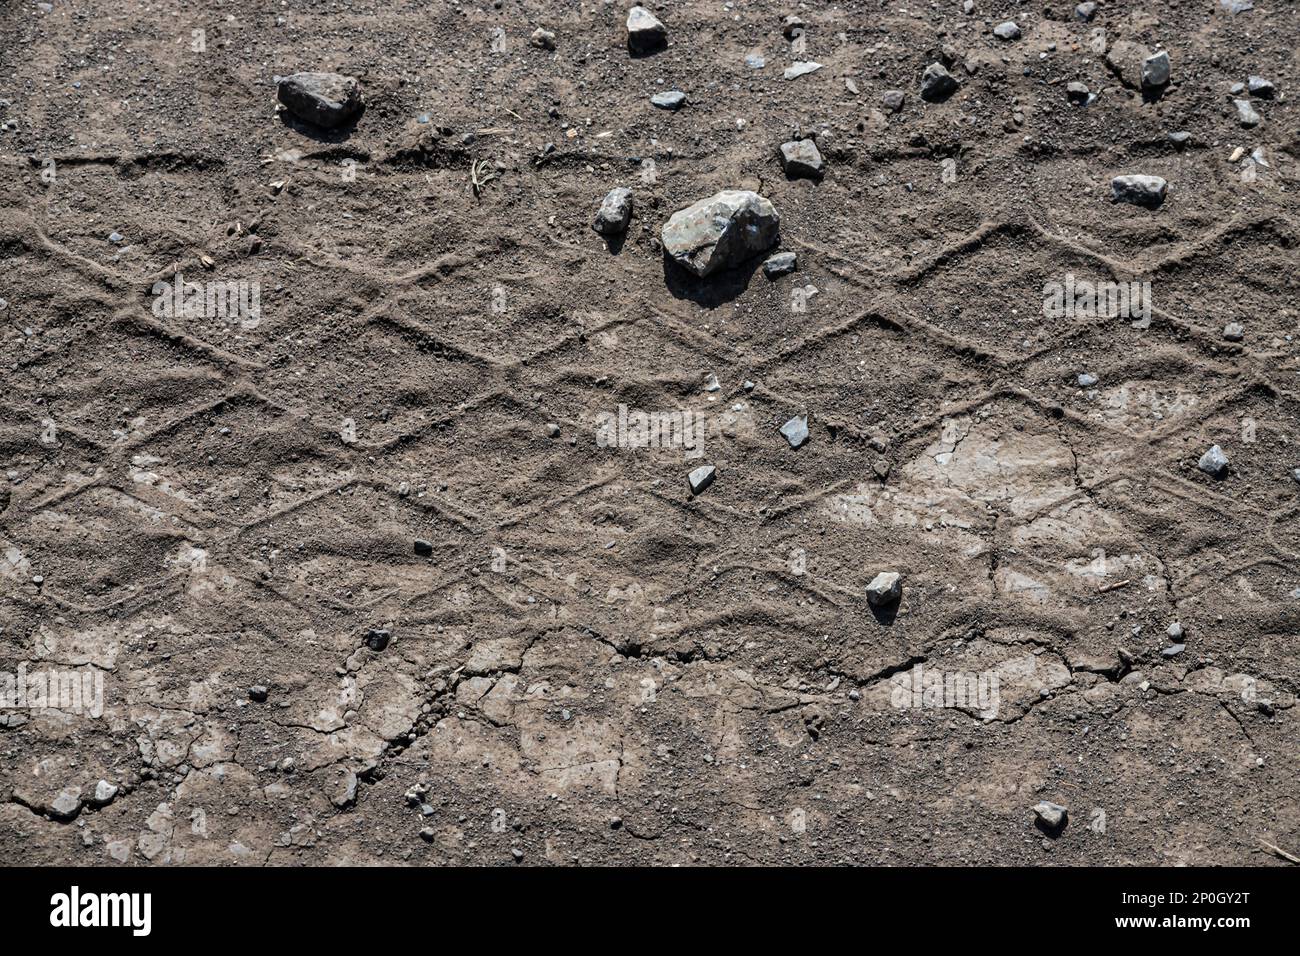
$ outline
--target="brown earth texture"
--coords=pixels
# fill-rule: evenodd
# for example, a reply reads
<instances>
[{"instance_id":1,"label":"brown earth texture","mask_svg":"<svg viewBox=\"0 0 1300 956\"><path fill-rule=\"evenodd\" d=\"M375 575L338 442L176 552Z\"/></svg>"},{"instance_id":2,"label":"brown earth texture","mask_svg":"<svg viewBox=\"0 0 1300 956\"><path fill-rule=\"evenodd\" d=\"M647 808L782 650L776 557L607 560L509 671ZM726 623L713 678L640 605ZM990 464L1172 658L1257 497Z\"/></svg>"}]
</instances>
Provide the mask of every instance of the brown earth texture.
<instances>
[{"instance_id":1,"label":"brown earth texture","mask_svg":"<svg viewBox=\"0 0 1300 956\"><path fill-rule=\"evenodd\" d=\"M667 44L633 54L625 2L13 1L0 19L0 862L108 865L1287 864L1300 850L1296 690L1300 676L1300 224L1295 197L1300 180L1300 8L1285 0L1101 0L1089 20L1070 3L657 1ZM661 232L671 213L728 188L759 192L780 215L779 244L700 279L666 256ZM278 77L322 70L356 78L365 110L332 130L310 125L277 102ZM1143 309L1052 308L1050 287L1130 289ZM1154 208L1111 200L1113 177L1161 176L1168 193ZM615 186L634 194L626 235L593 230L598 205ZM825 163L819 179L786 175L780 145L810 139ZM922 98L922 74L936 62L959 84L947 98ZM867 587L881 571L900 574L901 597L872 605ZM176 285L206 289L196 310L164 307ZM224 309L212 289L255 291L255 309ZM797 254L794 272L769 278L760 266L773 251ZM1144 86L1143 69L1169 52L1169 83ZM809 440L796 448L778 429L806 415ZM1216 477L1197 465L1215 444L1229 463ZM647 448L635 428L644 418L664 426ZM676 111L649 101L674 89L686 95ZM687 475L707 465L714 481L693 491Z\"/></svg>"}]
</instances>

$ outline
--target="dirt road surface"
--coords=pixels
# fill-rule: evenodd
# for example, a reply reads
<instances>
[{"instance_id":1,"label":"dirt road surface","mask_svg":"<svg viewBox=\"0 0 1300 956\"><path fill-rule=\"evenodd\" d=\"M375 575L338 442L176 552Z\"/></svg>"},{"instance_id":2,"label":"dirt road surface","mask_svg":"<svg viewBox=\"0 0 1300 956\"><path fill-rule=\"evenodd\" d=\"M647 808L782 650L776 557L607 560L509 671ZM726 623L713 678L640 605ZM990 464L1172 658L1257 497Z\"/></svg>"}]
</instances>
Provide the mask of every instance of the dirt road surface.
<instances>
[{"instance_id":1,"label":"dirt road surface","mask_svg":"<svg viewBox=\"0 0 1300 956\"><path fill-rule=\"evenodd\" d=\"M1296 4L1102 0L1089 21L1065 4L659 2L666 47L632 55L623 3L10 2L0 16L0 465L0 739L0 861L87 864L1288 864L1276 851L1300 853L1296 692L1300 669L1300 351ZM761 253L700 280L666 257L660 233L671 213L723 190L752 190L772 203L795 271L769 279ZM277 78L308 70L356 78L365 110L333 130L306 124L277 103ZM1111 200L1114 177L1160 176L1168 192L1155 209ZM633 190L626 234L595 232L596 207L615 186ZM788 178L780 146L814 142L821 178ZM922 75L937 62L958 84L946 98L922 99ZM871 605L866 588L882 571L900 574L901 598ZM809 439L796 449L778 429L806 415ZM1229 463L1218 478L1197 466L1215 444ZM662 426L654 447L637 447L641 420ZM693 495L687 475L708 465L714 481ZM650 99L681 91L676 110Z\"/></svg>"}]
</instances>

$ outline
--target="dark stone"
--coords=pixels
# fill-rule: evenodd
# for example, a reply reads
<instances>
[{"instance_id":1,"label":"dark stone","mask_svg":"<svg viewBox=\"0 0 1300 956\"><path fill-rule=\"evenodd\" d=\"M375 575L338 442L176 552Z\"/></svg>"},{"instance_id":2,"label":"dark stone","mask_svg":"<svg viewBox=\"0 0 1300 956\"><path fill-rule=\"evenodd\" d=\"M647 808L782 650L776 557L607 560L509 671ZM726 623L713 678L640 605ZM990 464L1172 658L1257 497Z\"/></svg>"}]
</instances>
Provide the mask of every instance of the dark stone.
<instances>
[{"instance_id":1,"label":"dark stone","mask_svg":"<svg viewBox=\"0 0 1300 956\"><path fill-rule=\"evenodd\" d=\"M344 125L360 114L364 104L359 85L355 78L334 73L304 72L279 79L277 93L279 101L298 118L327 129Z\"/></svg>"}]
</instances>

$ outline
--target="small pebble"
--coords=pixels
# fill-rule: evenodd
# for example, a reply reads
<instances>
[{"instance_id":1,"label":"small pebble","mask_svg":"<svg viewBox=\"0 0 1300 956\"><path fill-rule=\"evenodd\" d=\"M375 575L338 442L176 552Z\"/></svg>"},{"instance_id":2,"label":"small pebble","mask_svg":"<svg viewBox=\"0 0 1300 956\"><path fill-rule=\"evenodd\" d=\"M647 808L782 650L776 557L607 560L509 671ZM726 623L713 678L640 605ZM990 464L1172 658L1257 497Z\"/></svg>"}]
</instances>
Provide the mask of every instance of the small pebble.
<instances>
[{"instance_id":1,"label":"small pebble","mask_svg":"<svg viewBox=\"0 0 1300 956\"><path fill-rule=\"evenodd\" d=\"M1229 461L1219 445L1215 444L1205 452L1198 462L1198 469L1216 478L1222 478L1227 474L1229 467Z\"/></svg>"},{"instance_id":2,"label":"small pebble","mask_svg":"<svg viewBox=\"0 0 1300 956\"><path fill-rule=\"evenodd\" d=\"M710 486L714 481L716 474L716 466L708 465L703 465L690 472L688 476L688 481L692 495L697 495Z\"/></svg>"},{"instance_id":3,"label":"small pebble","mask_svg":"<svg viewBox=\"0 0 1300 956\"><path fill-rule=\"evenodd\" d=\"M807 442L809 438L809 432L806 416L795 416L780 427L780 432L792 449L797 449Z\"/></svg>"},{"instance_id":4,"label":"small pebble","mask_svg":"<svg viewBox=\"0 0 1300 956\"><path fill-rule=\"evenodd\" d=\"M1048 801L1043 801L1034 806L1033 810L1039 820L1051 831L1059 830L1067 820L1069 810L1064 806Z\"/></svg>"},{"instance_id":5,"label":"small pebble","mask_svg":"<svg viewBox=\"0 0 1300 956\"><path fill-rule=\"evenodd\" d=\"M866 592L869 603L873 606L879 607L894 603L901 597L901 575L897 572L881 572L867 585Z\"/></svg>"}]
</instances>

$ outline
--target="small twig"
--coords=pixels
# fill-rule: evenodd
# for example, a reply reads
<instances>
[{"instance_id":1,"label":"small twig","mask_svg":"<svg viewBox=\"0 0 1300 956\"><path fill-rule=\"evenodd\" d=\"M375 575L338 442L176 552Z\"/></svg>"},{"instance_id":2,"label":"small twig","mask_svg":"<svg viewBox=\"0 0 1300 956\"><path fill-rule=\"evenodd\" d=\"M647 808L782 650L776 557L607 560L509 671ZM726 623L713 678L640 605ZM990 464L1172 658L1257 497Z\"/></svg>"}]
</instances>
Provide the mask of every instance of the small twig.
<instances>
[{"instance_id":1,"label":"small twig","mask_svg":"<svg viewBox=\"0 0 1300 956\"><path fill-rule=\"evenodd\" d=\"M1263 848L1288 861L1294 864L1300 864L1300 858L1297 857L1264 840L1260 840L1260 844Z\"/></svg>"},{"instance_id":2,"label":"small twig","mask_svg":"<svg viewBox=\"0 0 1300 956\"><path fill-rule=\"evenodd\" d=\"M1101 586L1098 590L1098 593L1106 593L1110 591L1125 587L1131 583L1131 579L1126 579L1121 581Z\"/></svg>"}]
</instances>

